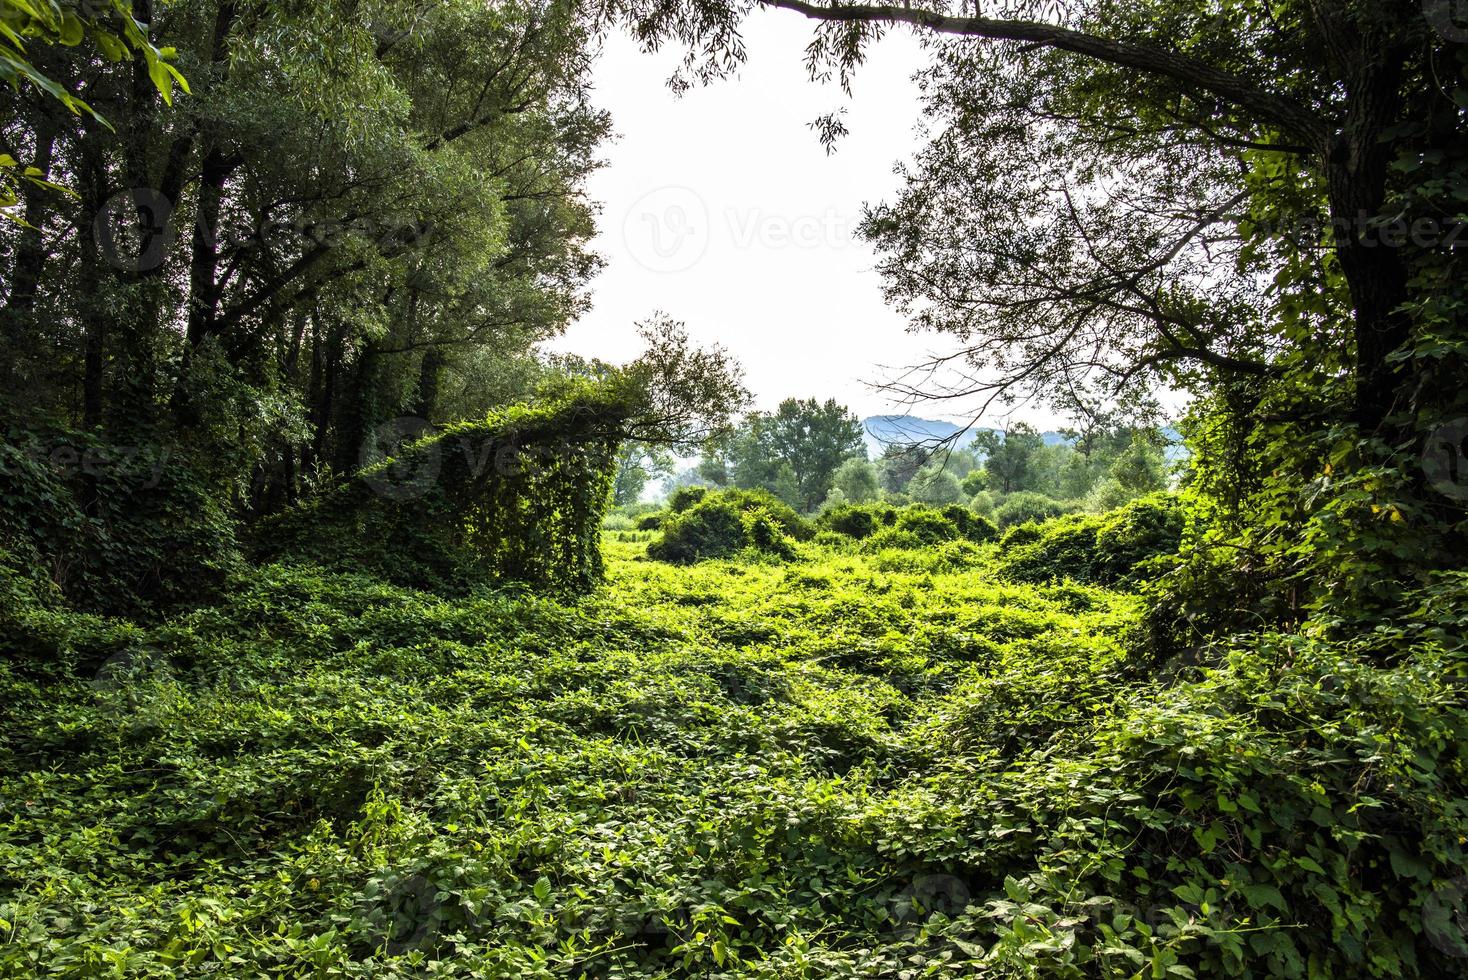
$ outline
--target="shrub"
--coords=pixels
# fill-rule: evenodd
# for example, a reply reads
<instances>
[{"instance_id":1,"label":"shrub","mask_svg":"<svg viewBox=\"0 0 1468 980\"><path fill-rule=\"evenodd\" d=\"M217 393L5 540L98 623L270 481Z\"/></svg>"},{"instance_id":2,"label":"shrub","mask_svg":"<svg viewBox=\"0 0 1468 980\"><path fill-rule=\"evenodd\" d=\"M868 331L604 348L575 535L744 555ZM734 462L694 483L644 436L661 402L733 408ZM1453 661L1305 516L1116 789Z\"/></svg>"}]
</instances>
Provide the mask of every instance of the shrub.
<instances>
[{"instance_id":1,"label":"shrub","mask_svg":"<svg viewBox=\"0 0 1468 980\"><path fill-rule=\"evenodd\" d=\"M690 485L676 488L670 496L668 502L668 510L675 514L685 512L704 499L709 492L709 487L700 485Z\"/></svg>"},{"instance_id":2,"label":"shrub","mask_svg":"<svg viewBox=\"0 0 1468 980\"><path fill-rule=\"evenodd\" d=\"M326 494L264 522L257 536L257 552L263 559L304 559L331 567L367 573L417 588L460 589L493 580L519 582L556 591L586 591L602 579L601 522L609 504L621 439L620 424L636 407L619 388L585 383L541 406L514 405L483 420L448 425L362 470Z\"/></svg>"},{"instance_id":3,"label":"shrub","mask_svg":"<svg viewBox=\"0 0 1468 980\"><path fill-rule=\"evenodd\" d=\"M1039 540L1042 536L1041 526L1034 522L1027 522L1012 527L1005 531L1000 540L1000 550L1006 552L1020 546L1026 545Z\"/></svg>"},{"instance_id":4,"label":"shrub","mask_svg":"<svg viewBox=\"0 0 1468 980\"><path fill-rule=\"evenodd\" d=\"M1039 522L1060 516L1064 513L1064 507L1057 501L1043 494L1025 491L1008 495L998 507L996 513L997 521L1001 529L1032 521Z\"/></svg>"},{"instance_id":5,"label":"shrub","mask_svg":"<svg viewBox=\"0 0 1468 980\"><path fill-rule=\"evenodd\" d=\"M923 507L908 507L899 514L896 524L897 529L914 535L925 545L932 545L957 539L960 535L959 530L952 520L939 511Z\"/></svg>"},{"instance_id":6,"label":"shrub","mask_svg":"<svg viewBox=\"0 0 1468 980\"><path fill-rule=\"evenodd\" d=\"M853 544L853 539L845 534L829 530L823 530L817 532L812 540L814 544L825 548L844 549Z\"/></svg>"},{"instance_id":7,"label":"shrub","mask_svg":"<svg viewBox=\"0 0 1468 980\"><path fill-rule=\"evenodd\" d=\"M1094 581L1097 556L1096 535L1100 523L1097 517L1086 515L1068 515L1041 524L1025 523L1014 530L1030 529L1023 534L1007 540L1000 568L1010 578L1027 581L1041 582L1068 577L1078 581Z\"/></svg>"},{"instance_id":8,"label":"shrub","mask_svg":"<svg viewBox=\"0 0 1468 980\"><path fill-rule=\"evenodd\" d=\"M660 529L667 517L666 513L660 512L645 515L637 519L635 526L637 530L648 531L654 531Z\"/></svg>"},{"instance_id":9,"label":"shrub","mask_svg":"<svg viewBox=\"0 0 1468 980\"><path fill-rule=\"evenodd\" d=\"M648 555L655 559L675 563L689 563L711 558L728 557L748 547L783 557L795 556L790 538L808 539L813 533L807 524L787 506L764 491L728 490L702 493L698 501L684 511L670 513L662 528L662 536L649 547Z\"/></svg>"},{"instance_id":10,"label":"shrub","mask_svg":"<svg viewBox=\"0 0 1468 980\"><path fill-rule=\"evenodd\" d=\"M890 549L912 550L926 548L931 544L909 530L893 527L881 529L863 542L861 548L863 552L872 553Z\"/></svg>"},{"instance_id":11,"label":"shrub","mask_svg":"<svg viewBox=\"0 0 1468 980\"><path fill-rule=\"evenodd\" d=\"M930 466L917 474L909 486L909 492L915 500L932 505L954 504L966 498L965 494L959 480L953 473Z\"/></svg>"},{"instance_id":12,"label":"shrub","mask_svg":"<svg viewBox=\"0 0 1468 980\"><path fill-rule=\"evenodd\" d=\"M974 512L991 520L995 518L996 506L993 496L987 490L981 490L973 493L968 506Z\"/></svg>"},{"instance_id":13,"label":"shrub","mask_svg":"<svg viewBox=\"0 0 1468 980\"><path fill-rule=\"evenodd\" d=\"M1096 533L1096 577L1098 581L1111 582L1122 580L1148 560L1176 554L1182 541L1187 518L1182 503L1175 495L1155 494L1138 500L1105 516Z\"/></svg>"},{"instance_id":14,"label":"shrub","mask_svg":"<svg viewBox=\"0 0 1468 980\"><path fill-rule=\"evenodd\" d=\"M993 522L960 505L949 505L941 510L944 517L953 523L962 538L975 543L984 543L994 540L998 535L998 529Z\"/></svg>"},{"instance_id":15,"label":"shrub","mask_svg":"<svg viewBox=\"0 0 1468 980\"><path fill-rule=\"evenodd\" d=\"M743 512L741 518L744 530L744 539L748 547L789 560L795 558L796 554L793 542L783 531L780 525L767 508L763 506L756 506Z\"/></svg>"},{"instance_id":16,"label":"shrub","mask_svg":"<svg viewBox=\"0 0 1468 980\"><path fill-rule=\"evenodd\" d=\"M858 540L865 539L875 532L879 525L878 517L873 508L867 507L845 505L833 508L822 515L819 522L834 532Z\"/></svg>"},{"instance_id":17,"label":"shrub","mask_svg":"<svg viewBox=\"0 0 1468 980\"><path fill-rule=\"evenodd\" d=\"M1097 483L1086 495L1084 501L1084 509L1093 513L1101 513L1123 507L1134 498L1135 494L1127 489L1118 481L1112 478L1108 478Z\"/></svg>"},{"instance_id":18,"label":"shrub","mask_svg":"<svg viewBox=\"0 0 1468 980\"><path fill-rule=\"evenodd\" d=\"M0 445L0 550L11 553L13 565L38 583L52 583L74 608L111 614L136 613L195 603L216 593L241 562L236 542L234 519L220 501L227 498L220 488L210 485L186 453L171 446L125 447L108 444L91 435L63 430L13 430Z\"/></svg>"},{"instance_id":19,"label":"shrub","mask_svg":"<svg viewBox=\"0 0 1468 980\"><path fill-rule=\"evenodd\" d=\"M1045 581L1061 577L1110 585L1127 580L1152 560L1178 552L1186 521L1181 503L1171 495L1155 495L1137 501L1117 511L1102 515L1068 515L1039 525L1025 524L1005 536L1002 569L1008 577L1028 581Z\"/></svg>"}]
</instances>

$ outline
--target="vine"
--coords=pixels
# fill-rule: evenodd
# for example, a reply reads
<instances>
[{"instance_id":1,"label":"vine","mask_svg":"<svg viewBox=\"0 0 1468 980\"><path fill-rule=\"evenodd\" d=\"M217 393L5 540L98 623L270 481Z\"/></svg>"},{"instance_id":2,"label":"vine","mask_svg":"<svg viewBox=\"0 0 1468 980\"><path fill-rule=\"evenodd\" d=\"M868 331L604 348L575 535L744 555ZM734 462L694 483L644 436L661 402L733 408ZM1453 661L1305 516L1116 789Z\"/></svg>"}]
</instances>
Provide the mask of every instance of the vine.
<instances>
[{"instance_id":1,"label":"vine","mask_svg":"<svg viewBox=\"0 0 1468 980\"><path fill-rule=\"evenodd\" d=\"M585 591L601 579L600 525L609 502L617 455L634 408L613 387L581 382L548 406L514 406L481 420L443 426L360 471L330 492L265 522L257 538L261 558L297 558L383 576L401 583L433 588L490 580L521 582L558 591Z\"/></svg>"}]
</instances>

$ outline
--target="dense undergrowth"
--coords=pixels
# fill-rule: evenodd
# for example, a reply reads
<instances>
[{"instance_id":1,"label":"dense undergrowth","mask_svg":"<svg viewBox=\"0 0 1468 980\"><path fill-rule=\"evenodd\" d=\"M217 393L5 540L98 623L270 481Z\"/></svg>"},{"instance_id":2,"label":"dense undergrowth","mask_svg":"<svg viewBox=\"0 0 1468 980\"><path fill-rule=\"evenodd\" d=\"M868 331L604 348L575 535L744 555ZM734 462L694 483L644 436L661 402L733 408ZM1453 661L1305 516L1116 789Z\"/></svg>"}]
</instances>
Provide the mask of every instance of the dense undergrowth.
<instances>
[{"instance_id":1,"label":"dense undergrowth","mask_svg":"<svg viewBox=\"0 0 1468 980\"><path fill-rule=\"evenodd\" d=\"M1011 581L998 574L1002 545L955 540L916 550L802 541L791 561L758 550L683 567L645 559L647 532L608 542L608 585L580 602L502 591L449 600L357 576L273 565L236 580L226 602L147 627L50 609L24 578L6 577L6 635L22 640L4 675L0 773L0 973L6 976L918 977L923 976L1454 976L1463 962L1465 719L1454 669L1463 633L1463 583L1445 579L1413 627L1342 643L1306 635L1249 637L1163 663L1135 654L1140 602L1134 595L1067 581Z\"/></svg>"}]
</instances>

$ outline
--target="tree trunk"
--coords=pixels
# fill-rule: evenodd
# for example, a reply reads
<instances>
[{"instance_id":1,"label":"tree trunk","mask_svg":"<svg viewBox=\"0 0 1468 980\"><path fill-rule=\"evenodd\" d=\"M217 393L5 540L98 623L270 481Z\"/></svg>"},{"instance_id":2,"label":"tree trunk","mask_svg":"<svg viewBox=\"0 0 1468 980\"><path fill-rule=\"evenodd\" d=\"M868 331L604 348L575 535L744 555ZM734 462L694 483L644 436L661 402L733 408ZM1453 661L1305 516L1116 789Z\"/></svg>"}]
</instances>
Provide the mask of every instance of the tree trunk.
<instances>
[{"instance_id":1,"label":"tree trunk","mask_svg":"<svg viewBox=\"0 0 1468 980\"><path fill-rule=\"evenodd\" d=\"M418 384L415 414L428 421L432 421L436 414L440 388L441 377L444 360L439 348L435 345L428 348L423 357L420 367L420 376Z\"/></svg>"},{"instance_id":2,"label":"tree trunk","mask_svg":"<svg viewBox=\"0 0 1468 980\"><path fill-rule=\"evenodd\" d=\"M42 230L50 214L51 196L54 192L37 188L29 188L26 193L26 204L23 219L31 227L22 230L18 245L11 286L7 300L7 309L28 314L34 307L40 280L47 254ZM38 110L34 130L36 144L33 163L42 179L50 179L58 130L56 120L46 106Z\"/></svg>"}]
</instances>

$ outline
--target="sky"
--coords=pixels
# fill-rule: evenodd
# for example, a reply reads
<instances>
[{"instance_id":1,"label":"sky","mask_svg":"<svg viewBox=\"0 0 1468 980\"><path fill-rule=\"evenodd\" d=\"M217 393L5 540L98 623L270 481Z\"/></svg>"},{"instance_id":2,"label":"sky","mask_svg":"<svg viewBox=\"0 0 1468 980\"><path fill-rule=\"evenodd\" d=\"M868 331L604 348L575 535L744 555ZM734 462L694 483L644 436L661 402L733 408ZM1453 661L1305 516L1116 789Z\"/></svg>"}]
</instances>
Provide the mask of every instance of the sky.
<instances>
[{"instance_id":1,"label":"sky","mask_svg":"<svg viewBox=\"0 0 1468 980\"><path fill-rule=\"evenodd\" d=\"M900 185L892 167L919 147L917 87L910 77L924 62L917 40L905 33L891 33L873 48L847 99L836 85L808 81L802 52L811 35L808 21L787 11L765 10L754 14L744 31L750 59L737 76L677 96L665 85L680 56L675 49L647 55L623 35L610 36L597 67L595 101L611 112L617 139L603 151L608 164L589 181L588 193L603 206L595 248L609 263L592 285L594 309L549 346L611 361L630 361L640 350L634 324L660 311L684 322L695 343L721 343L742 362L757 408L771 410L783 397L835 398L863 416L908 412L868 385L947 347L947 337L907 333L905 319L883 302L873 249L854 236L863 203L892 199ZM809 123L844 105L849 133L828 156ZM1060 424L1052 414L1031 407L1014 415L1045 428ZM911 414L943 419L951 407L929 404L910 409ZM1005 418L991 414L985 423L1003 426Z\"/></svg>"}]
</instances>

